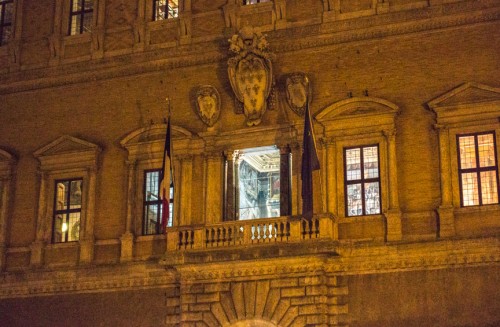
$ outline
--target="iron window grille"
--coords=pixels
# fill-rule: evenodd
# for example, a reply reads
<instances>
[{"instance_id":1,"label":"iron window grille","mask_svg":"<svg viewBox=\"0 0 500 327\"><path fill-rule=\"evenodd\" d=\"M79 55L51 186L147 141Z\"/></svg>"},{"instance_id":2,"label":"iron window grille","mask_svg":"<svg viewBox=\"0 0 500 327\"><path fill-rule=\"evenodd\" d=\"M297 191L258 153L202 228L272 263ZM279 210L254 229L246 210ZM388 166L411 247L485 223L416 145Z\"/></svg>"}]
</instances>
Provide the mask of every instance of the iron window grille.
<instances>
[{"instance_id":1,"label":"iron window grille","mask_svg":"<svg viewBox=\"0 0 500 327\"><path fill-rule=\"evenodd\" d=\"M495 134L492 130L488 132L476 133L457 135L457 151L459 167L459 179L461 207L494 204L498 204L499 185L498 168Z\"/></svg>"}]
</instances>

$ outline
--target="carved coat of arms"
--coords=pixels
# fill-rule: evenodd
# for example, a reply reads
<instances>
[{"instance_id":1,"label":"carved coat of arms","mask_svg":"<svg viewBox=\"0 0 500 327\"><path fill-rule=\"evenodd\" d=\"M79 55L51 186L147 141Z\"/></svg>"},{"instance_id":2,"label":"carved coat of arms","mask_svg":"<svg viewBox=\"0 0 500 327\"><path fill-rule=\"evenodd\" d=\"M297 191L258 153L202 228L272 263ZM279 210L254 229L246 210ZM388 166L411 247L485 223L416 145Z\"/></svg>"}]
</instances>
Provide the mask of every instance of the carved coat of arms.
<instances>
[{"instance_id":1,"label":"carved coat of arms","mask_svg":"<svg viewBox=\"0 0 500 327\"><path fill-rule=\"evenodd\" d=\"M211 127L216 123L220 115L220 96L217 90L214 86L208 85L202 85L197 88L196 93L196 105L197 113L201 120L207 125Z\"/></svg>"},{"instance_id":2,"label":"carved coat of arms","mask_svg":"<svg viewBox=\"0 0 500 327\"><path fill-rule=\"evenodd\" d=\"M268 43L260 32L248 26L243 28L229 40L230 44L230 48L236 55L228 60L228 73L231 86L239 103L243 108L243 112L247 119L247 125L250 126L258 125L261 121L263 115L266 111L274 83L272 72L271 54L267 50Z\"/></svg>"},{"instance_id":3,"label":"carved coat of arms","mask_svg":"<svg viewBox=\"0 0 500 327\"><path fill-rule=\"evenodd\" d=\"M287 102L293 111L302 117L304 115L306 104L310 95L310 85L309 80L305 74L301 72L297 72L291 74L287 76L286 81L286 94Z\"/></svg>"}]
</instances>

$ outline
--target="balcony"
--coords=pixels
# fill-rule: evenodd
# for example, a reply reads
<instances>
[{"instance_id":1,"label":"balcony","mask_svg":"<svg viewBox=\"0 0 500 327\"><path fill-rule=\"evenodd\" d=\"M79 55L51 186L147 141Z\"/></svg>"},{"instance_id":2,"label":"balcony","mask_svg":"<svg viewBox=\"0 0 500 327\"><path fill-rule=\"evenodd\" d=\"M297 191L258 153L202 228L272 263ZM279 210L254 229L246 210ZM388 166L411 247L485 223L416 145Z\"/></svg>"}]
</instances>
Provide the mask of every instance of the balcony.
<instances>
[{"instance_id":1,"label":"balcony","mask_svg":"<svg viewBox=\"0 0 500 327\"><path fill-rule=\"evenodd\" d=\"M252 253L259 252L260 257L264 251L268 257L283 254L288 247L295 254L303 253L319 252L318 245L327 242L332 245L338 240L337 225L333 217L323 216L307 220L302 218L288 217L268 218L262 219L233 221L207 225L171 227L166 230L166 252L164 260L164 264L175 264L191 262L200 262L234 260L243 259L247 256L253 257Z\"/></svg>"}]
</instances>

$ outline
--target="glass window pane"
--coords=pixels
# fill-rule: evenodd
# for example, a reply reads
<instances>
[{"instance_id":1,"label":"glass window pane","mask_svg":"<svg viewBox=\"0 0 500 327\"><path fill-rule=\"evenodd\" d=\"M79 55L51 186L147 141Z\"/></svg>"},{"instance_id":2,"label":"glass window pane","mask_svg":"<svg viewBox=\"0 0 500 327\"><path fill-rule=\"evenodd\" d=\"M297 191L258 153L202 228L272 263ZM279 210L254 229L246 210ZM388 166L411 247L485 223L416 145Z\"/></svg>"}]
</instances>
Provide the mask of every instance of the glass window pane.
<instances>
[{"instance_id":1,"label":"glass window pane","mask_svg":"<svg viewBox=\"0 0 500 327\"><path fill-rule=\"evenodd\" d=\"M350 216L358 216L363 214L362 209L361 184L354 184L350 185L347 185L347 215Z\"/></svg>"},{"instance_id":2,"label":"glass window pane","mask_svg":"<svg viewBox=\"0 0 500 327\"><path fill-rule=\"evenodd\" d=\"M90 32L92 31L92 27L93 13L91 12L87 13L85 13L83 23L83 32Z\"/></svg>"},{"instance_id":3,"label":"glass window pane","mask_svg":"<svg viewBox=\"0 0 500 327\"><path fill-rule=\"evenodd\" d=\"M84 7L85 10L91 10L93 9L94 1L92 0L85 0Z\"/></svg>"},{"instance_id":4,"label":"glass window pane","mask_svg":"<svg viewBox=\"0 0 500 327\"><path fill-rule=\"evenodd\" d=\"M80 212L75 212L77 213L71 213L69 216L69 221L67 227L66 227L68 235L68 241L77 241L79 240L80 226Z\"/></svg>"},{"instance_id":5,"label":"glass window pane","mask_svg":"<svg viewBox=\"0 0 500 327\"><path fill-rule=\"evenodd\" d=\"M66 228L65 227L63 232L63 227L66 223L64 217L64 215L56 215L54 222L54 228L53 241L56 242L63 242L65 239L66 232Z\"/></svg>"},{"instance_id":6,"label":"glass window pane","mask_svg":"<svg viewBox=\"0 0 500 327\"><path fill-rule=\"evenodd\" d=\"M494 204L498 203L498 189L497 184L496 171L488 171L480 173L481 182L482 204Z\"/></svg>"},{"instance_id":7,"label":"glass window pane","mask_svg":"<svg viewBox=\"0 0 500 327\"><path fill-rule=\"evenodd\" d=\"M151 172L147 172L146 175L146 187L145 191L146 201L154 201L159 200L159 176L160 172L158 171L153 171Z\"/></svg>"},{"instance_id":8,"label":"glass window pane","mask_svg":"<svg viewBox=\"0 0 500 327\"><path fill-rule=\"evenodd\" d=\"M154 20L156 21L165 19L166 5L166 0L156 0L155 3L155 7Z\"/></svg>"},{"instance_id":9,"label":"glass window pane","mask_svg":"<svg viewBox=\"0 0 500 327\"><path fill-rule=\"evenodd\" d=\"M58 182L56 185L56 210L63 210L66 208L67 204L67 191L69 184L68 182Z\"/></svg>"},{"instance_id":10,"label":"glass window pane","mask_svg":"<svg viewBox=\"0 0 500 327\"><path fill-rule=\"evenodd\" d=\"M80 15L76 15L71 17L70 31L70 35L75 35L80 34L80 17L81 19Z\"/></svg>"},{"instance_id":11,"label":"glass window pane","mask_svg":"<svg viewBox=\"0 0 500 327\"><path fill-rule=\"evenodd\" d=\"M474 136L463 136L459 137L460 159L460 168L463 169L476 168L476 158L475 145Z\"/></svg>"},{"instance_id":12,"label":"glass window pane","mask_svg":"<svg viewBox=\"0 0 500 327\"><path fill-rule=\"evenodd\" d=\"M3 23L5 24L9 24L12 23L13 17L14 7L12 2L4 5L5 7L5 15L3 19Z\"/></svg>"},{"instance_id":13,"label":"glass window pane","mask_svg":"<svg viewBox=\"0 0 500 327\"><path fill-rule=\"evenodd\" d=\"M477 175L476 173L464 173L461 175L462 181L462 189L463 205L468 206L479 205L479 197Z\"/></svg>"},{"instance_id":14,"label":"glass window pane","mask_svg":"<svg viewBox=\"0 0 500 327\"><path fill-rule=\"evenodd\" d=\"M157 226L159 222L158 219L158 205L146 205L144 210L145 214L144 230L144 234L156 234L157 232Z\"/></svg>"},{"instance_id":15,"label":"glass window pane","mask_svg":"<svg viewBox=\"0 0 500 327\"><path fill-rule=\"evenodd\" d=\"M495 158L494 143L493 134L486 134L484 135L478 135L477 139L478 139L479 164L480 167L490 167L495 166Z\"/></svg>"},{"instance_id":16,"label":"glass window pane","mask_svg":"<svg viewBox=\"0 0 500 327\"><path fill-rule=\"evenodd\" d=\"M365 186L365 206L366 214L379 214L380 212L380 197L379 184L378 182L375 182L371 183L366 183Z\"/></svg>"},{"instance_id":17,"label":"glass window pane","mask_svg":"<svg viewBox=\"0 0 500 327\"><path fill-rule=\"evenodd\" d=\"M72 209L76 209L81 207L82 193L82 180L76 180L78 181L73 181L71 182L70 195L70 208Z\"/></svg>"},{"instance_id":18,"label":"glass window pane","mask_svg":"<svg viewBox=\"0 0 500 327\"><path fill-rule=\"evenodd\" d=\"M368 179L369 178L378 178L378 147L374 146L372 147L367 147L363 148L363 152L364 174L364 178Z\"/></svg>"},{"instance_id":19,"label":"glass window pane","mask_svg":"<svg viewBox=\"0 0 500 327\"><path fill-rule=\"evenodd\" d=\"M346 158L346 173L347 179L348 181L355 180L360 180L361 178L361 152L360 148L355 148L357 149L349 149L345 151Z\"/></svg>"},{"instance_id":20,"label":"glass window pane","mask_svg":"<svg viewBox=\"0 0 500 327\"><path fill-rule=\"evenodd\" d=\"M168 18L173 18L178 17L178 0L169 0L168 7Z\"/></svg>"},{"instance_id":21,"label":"glass window pane","mask_svg":"<svg viewBox=\"0 0 500 327\"><path fill-rule=\"evenodd\" d=\"M74 12L81 11L82 9L82 4L83 0L72 0L72 12Z\"/></svg>"}]
</instances>

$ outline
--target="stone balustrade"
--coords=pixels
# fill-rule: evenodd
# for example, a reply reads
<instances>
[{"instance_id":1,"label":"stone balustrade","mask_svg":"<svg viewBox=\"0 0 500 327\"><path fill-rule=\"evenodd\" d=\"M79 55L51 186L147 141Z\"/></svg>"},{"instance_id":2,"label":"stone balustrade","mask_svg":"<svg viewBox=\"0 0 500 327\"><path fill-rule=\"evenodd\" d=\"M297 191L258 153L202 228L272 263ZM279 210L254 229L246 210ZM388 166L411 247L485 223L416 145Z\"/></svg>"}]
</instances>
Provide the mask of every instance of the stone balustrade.
<instances>
[{"instance_id":1,"label":"stone balustrade","mask_svg":"<svg viewBox=\"0 0 500 327\"><path fill-rule=\"evenodd\" d=\"M166 233L167 247L167 251L185 251L203 249L233 247L247 245L270 243L283 243L307 241L317 239L326 239L337 240L337 225L332 217L325 216L323 217L316 217L311 220L298 218L284 217L249 220L234 221L205 225L172 227L167 229Z\"/></svg>"}]
</instances>

